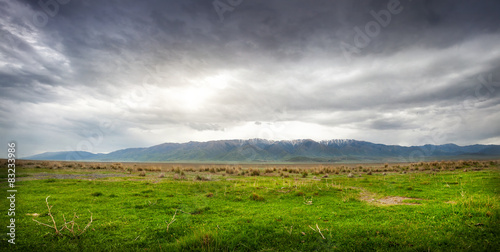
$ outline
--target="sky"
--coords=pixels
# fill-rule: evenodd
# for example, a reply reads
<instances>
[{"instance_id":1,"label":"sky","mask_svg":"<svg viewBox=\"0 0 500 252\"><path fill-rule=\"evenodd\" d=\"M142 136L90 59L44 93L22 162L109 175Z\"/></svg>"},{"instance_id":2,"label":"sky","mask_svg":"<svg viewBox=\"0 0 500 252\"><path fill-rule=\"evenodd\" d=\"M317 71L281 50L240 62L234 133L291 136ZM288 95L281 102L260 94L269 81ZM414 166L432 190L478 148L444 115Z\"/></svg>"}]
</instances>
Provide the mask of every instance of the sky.
<instances>
[{"instance_id":1,"label":"sky","mask_svg":"<svg viewBox=\"0 0 500 252\"><path fill-rule=\"evenodd\" d=\"M404 0L366 1L226 0L140 1L47 0L41 1L0 0L0 142L5 143L5 157L8 142L15 140L20 157L51 151L87 151L98 153L133 147L146 147L167 142L178 142L260 138L275 140L300 139L326 140L331 139L353 139L385 144L413 145L454 143L460 145L500 143L500 1L418 1Z\"/></svg>"}]
</instances>

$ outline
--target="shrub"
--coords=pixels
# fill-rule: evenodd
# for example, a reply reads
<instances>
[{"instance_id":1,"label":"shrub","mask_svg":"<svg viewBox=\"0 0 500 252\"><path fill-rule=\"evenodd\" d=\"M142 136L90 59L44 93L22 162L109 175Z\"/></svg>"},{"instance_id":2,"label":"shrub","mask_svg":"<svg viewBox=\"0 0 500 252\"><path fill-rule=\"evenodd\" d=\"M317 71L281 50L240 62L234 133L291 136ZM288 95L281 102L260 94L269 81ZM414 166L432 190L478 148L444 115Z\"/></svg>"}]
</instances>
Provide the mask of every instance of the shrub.
<instances>
[{"instance_id":1,"label":"shrub","mask_svg":"<svg viewBox=\"0 0 500 252\"><path fill-rule=\"evenodd\" d=\"M305 171L302 173L302 177L305 178L308 176L308 172L306 171Z\"/></svg>"},{"instance_id":2,"label":"shrub","mask_svg":"<svg viewBox=\"0 0 500 252\"><path fill-rule=\"evenodd\" d=\"M111 168L114 170L123 169L123 167L121 163L113 163L112 165L111 163Z\"/></svg>"},{"instance_id":3,"label":"shrub","mask_svg":"<svg viewBox=\"0 0 500 252\"><path fill-rule=\"evenodd\" d=\"M147 174L143 171L142 170L139 174L139 176L145 177L146 175Z\"/></svg>"},{"instance_id":4,"label":"shrub","mask_svg":"<svg viewBox=\"0 0 500 252\"><path fill-rule=\"evenodd\" d=\"M178 180L180 179L180 177L177 173L173 175L173 179Z\"/></svg>"},{"instance_id":5,"label":"shrub","mask_svg":"<svg viewBox=\"0 0 500 252\"><path fill-rule=\"evenodd\" d=\"M197 176L193 179L199 181L210 181L211 179L209 176L205 177L199 175L195 175Z\"/></svg>"},{"instance_id":6,"label":"shrub","mask_svg":"<svg viewBox=\"0 0 500 252\"><path fill-rule=\"evenodd\" d=\"M252 176L259 176L260 174L260 172L257 168L256 170L252 170L250 174Z\"/></svg>"},{"instance_id":7,"label":"shrub","mask_svg":"<svg viewBox=\"0 0 500 252\"><path fill-rule=\"evenodd\" d=\"M258 201L264 201L264 198L263 197L258 195L259 194L253 193L252 194L250 197L251 200Z\"/></svg>"}]
</instances>

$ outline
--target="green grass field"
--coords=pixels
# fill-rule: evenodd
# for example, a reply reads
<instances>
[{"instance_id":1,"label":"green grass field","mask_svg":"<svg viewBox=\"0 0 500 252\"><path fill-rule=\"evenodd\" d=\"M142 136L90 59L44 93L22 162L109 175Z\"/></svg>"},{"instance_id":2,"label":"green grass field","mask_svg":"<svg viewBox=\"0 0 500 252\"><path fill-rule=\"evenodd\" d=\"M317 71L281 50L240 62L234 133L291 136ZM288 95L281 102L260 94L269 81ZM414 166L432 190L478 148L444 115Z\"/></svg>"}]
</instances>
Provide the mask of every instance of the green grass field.
<instances>
[{"instance_id":1,"label":"green grass field","mask_svg":"<svg viewBox=\"0 0 500 252\"><path fill-rule=\"evenodd\" d=\"M293 167L289 165L252 167L252 165L220 169L215 166L198 166L190 168L186 165L140 169L136 163L127 167L112 168L113 164L105 164L103 169L93 169L80 164L62 165L55 168L52 163L27 163L17 168L16 219L16 245L9 244L6 225L9 225L6 176L2 175L1 189L5 196L1 201L3 234L1 238L2 251L271 251L500 251L500 176L498 162L483 162L478 169L474 163L455 163L452 169L436 168L427 163L403 166L341 167L326 167L315 164ZM45 201L47 197L58 229L63 227L65 217L68 228L57 235L55 229L38 223L33 220L54 226ZM78 216L74 222L79 226L73 226L74 236L71 231L74 212ZM90 221L92 213L92 222L83 234L78 235Z\"/></svg>"}]
</instances>

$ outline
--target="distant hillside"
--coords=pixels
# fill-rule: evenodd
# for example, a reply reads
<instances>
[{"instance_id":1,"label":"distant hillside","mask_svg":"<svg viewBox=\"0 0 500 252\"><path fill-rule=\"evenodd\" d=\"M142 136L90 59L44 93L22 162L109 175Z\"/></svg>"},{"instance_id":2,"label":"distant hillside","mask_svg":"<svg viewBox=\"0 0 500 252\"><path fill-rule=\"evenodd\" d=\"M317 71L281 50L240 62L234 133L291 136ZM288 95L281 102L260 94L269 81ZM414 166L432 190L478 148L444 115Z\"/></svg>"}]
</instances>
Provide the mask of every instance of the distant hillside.
<instances>
[{"instance_id":1,"label":"distant hillside","mask_svg":"<svg viewBox=\"0 0 500 252\"><path fill-rule=\"evenodd\" d=\"M227 161L232 162L359 162L382 161L408 161L424 159L435 159L476 158L500 157L500 145L481 145L459 146L454 144L413 146L409 147L394 145L386 145L348 139L325 140L317 142L309 139L276 141L259 139L251 139L249 140L225 140L202 142L174 143L166 143L146 148L134 148L124 149L105 154L95 154L88 152L49 152L24 158L27 159L44 160L121 161L150 162L161 161L198 162L223 162Z\"/></svg>"},{"instance_id":2,"label":"distant hillside","mask_svg":"<svg viewBox=\"0 0 500 252\"><path fill-rule=\"evenodd\" d=\"M24 158L24 159L37 160L88 160L95 159L100 154L94 154L89 152L81 151L64 151L62 152L47 152L40 154L35 155Z\"/></svg>"}]
</instances>

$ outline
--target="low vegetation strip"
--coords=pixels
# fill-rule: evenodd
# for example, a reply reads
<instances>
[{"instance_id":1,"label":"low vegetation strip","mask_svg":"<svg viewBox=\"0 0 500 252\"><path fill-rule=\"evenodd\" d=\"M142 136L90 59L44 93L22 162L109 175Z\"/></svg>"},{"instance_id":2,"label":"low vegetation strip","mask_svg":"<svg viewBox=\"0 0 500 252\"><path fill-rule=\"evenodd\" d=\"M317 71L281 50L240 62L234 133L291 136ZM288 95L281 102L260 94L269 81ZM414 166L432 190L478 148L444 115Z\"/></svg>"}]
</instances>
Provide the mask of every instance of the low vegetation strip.
<instances>
[{"instance_id":1,"label":"low vegetation strip","mask_svg":"<svg viewBox=\"0 0 500 252\"><path fill-rule=\"evenodd\" d=\"M260 164L253 165L92 163L21 161L18 171L23 178L40 177L47 179L24 180L17 183L22 190L16 212L16 244L7 249L14 251L65 251L69 250L94 251L264 251L335 251L358 250L408 251L449 250L497 251L500 247L500 172L497 161L467 161L396 164L351 165L309 164L298 165ZM42 224L54 226L54 220L59 231L63 230L68 235L60 235ZM44 176L38 174L77 175L71 178ZM124 176L98 176L105 174L120 174ZM7 183L0 183L1 189L5 191ZM6 237L2 237L1 244L7 244ZM7 208L6 201L1 201L2 207ZM88 174L98 175L89 178Z\"/></svg>"}]
</instances>

